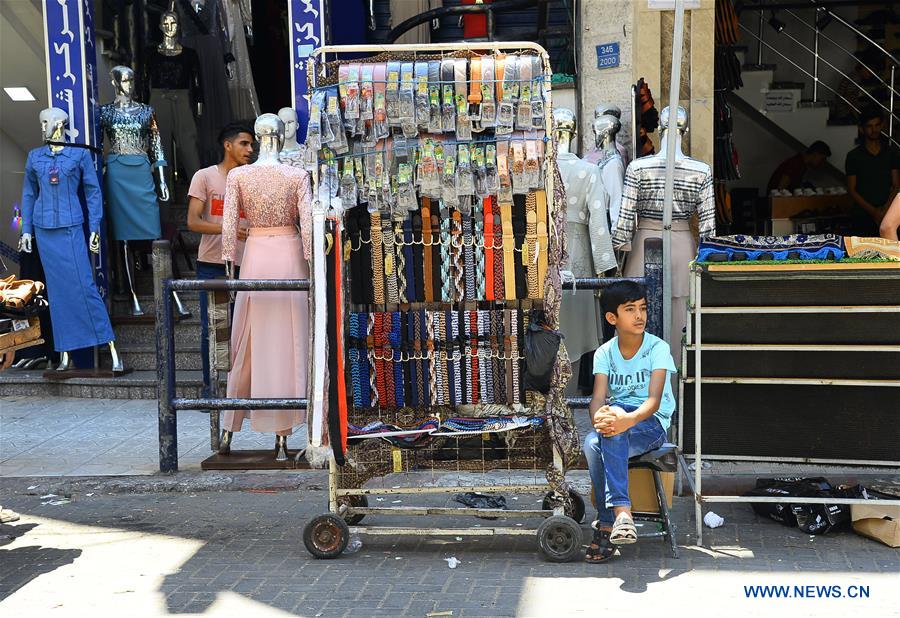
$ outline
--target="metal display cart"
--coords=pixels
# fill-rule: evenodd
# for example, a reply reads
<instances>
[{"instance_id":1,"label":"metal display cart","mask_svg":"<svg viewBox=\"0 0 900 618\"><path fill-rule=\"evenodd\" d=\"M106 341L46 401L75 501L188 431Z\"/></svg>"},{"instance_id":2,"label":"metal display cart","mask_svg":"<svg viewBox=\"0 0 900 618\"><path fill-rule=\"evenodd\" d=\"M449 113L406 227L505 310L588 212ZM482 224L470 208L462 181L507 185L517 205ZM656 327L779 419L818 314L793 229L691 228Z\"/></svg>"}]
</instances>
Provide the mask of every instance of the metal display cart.
<instances>
[{"instance_id":1,"label":"metal display cart","mask_svg":"<svg viewBox=\"0 0 900 618\"><path fill-rule=\"evenodd\" d=\"M478 416L470 405L464 413L460 407L445 406L423 410L384 407L356 408L349 404L348 422L359 426L375 421L399 428L415 427L432 418L437 427L425 448L399 448L382 437L349 440L346 465L340 467L332 456L329 465L328 512L311 520L303 531L306 548L317 558L333 558L344 552L351 534L398 536L448 535L461 536L537 535L540 549L549 561L570 561L580 553L583 539L580 523L585 509L583 500L565 481L566 464L578 456L580 449L572 417L561 392L571 373L564 346L560 346L553 385L548 395L530 392L523 396L524 406L490 405L495 415L515 415L522 426L502 433L485 429L471 433L444 430L454 418ZM471 44L364 46L331 46L318 49L310 60L308 72L311 93L324 83L334 85L338 62L325 61L352 53L356 63L397 60L408 62L473 57L480 54L530 55L541 59L544 93L542 146L544 150L543 175L548 212L550 260L543 299L497 303L504 307L515 307L524 314L531 308L542 307L551 326L558 326L559 263L565 243L554 217L558 204L554 204L555 158L551 137L550 65L546 50L530 42L486 43ZM365 517L462 516L484 518L543 519L536 531L523 525L429 526L362 525ZM541 508L475 508L447 505L451 493L502 492L542 495ZM400 496L423 500L426 504L401 506ZM363 54L378 54L373 58L358 58ZM314 173L314 188L322 179ZM344 332L348 332L345 311Z\"/></svg>"},{"instance_id":2,"label":"metal display cart","mask_svg":"<svg viewBox=\"0 0 900 618\"><path fill-rule=\"evenodd\" d=\"M683 370L679 386L678 445L689 457L693 449L694 474L685 476L694 495L697 543L702 544L703 504L717 503L872 504L872 500L825 497L767 497L704 494L702 471L703 460L786 462L888 467L900 466L896 437L897 418L896 390L900 385L900 293L897 286L900 263L819 263L773 265L748 263L738 264L693 264L686 336L682 351ZM900 500L877 500L878 505L900 505ZM835 409L846 421L833 423Z\"/></svg>"}]
</instances>

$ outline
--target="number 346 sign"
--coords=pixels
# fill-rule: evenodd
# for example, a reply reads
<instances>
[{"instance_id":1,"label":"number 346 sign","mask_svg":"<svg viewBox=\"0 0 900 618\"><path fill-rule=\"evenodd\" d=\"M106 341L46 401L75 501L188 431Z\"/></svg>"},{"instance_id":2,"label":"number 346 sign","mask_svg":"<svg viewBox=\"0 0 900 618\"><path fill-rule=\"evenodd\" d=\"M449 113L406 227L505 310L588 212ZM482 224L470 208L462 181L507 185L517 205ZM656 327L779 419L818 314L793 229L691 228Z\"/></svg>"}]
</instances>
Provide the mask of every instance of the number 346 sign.
<instances>
[{"instance_id":1,"label":"number 346 sign","mask_svg":"<svg viewBox=\"0 0 900 618\"><path fill-rule=\"evenodd\" d=\"M620 62L620 46L618 42L596 45L597 57L597 69L605 69L618 67Z\"/></svg>"}]
</instances>

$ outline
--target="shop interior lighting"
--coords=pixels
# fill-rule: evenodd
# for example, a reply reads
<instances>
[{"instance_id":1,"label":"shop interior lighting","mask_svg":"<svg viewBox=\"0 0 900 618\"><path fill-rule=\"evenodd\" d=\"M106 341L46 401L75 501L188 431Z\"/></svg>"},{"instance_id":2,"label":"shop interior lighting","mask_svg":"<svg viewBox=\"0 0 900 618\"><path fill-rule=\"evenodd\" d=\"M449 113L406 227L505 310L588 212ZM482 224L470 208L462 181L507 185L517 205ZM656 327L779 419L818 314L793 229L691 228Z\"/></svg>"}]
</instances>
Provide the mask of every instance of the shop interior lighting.
<instances>
[{"instance_id":1,"label":"shop interior lighting","mask_svg":"<svg viewBox=\"0 0 900 618\"><path fill-rule=\"evenodd\" d=\"M818 16L816 22L816 26L819 31L824 30L833 20L832 14L827 10L821 7L817 8Z\"/></svg>"},{"instance_id":2,"label":"shop interior lighting","mask_svg":"<svg viewBox=\"0 0 900 618\"><path fill-rule=\"evenodd\" d=\"M10 98L11 100L19 102L24 101L34 101L36 100L33 94L25 87L5 87L4 90Z\"/></svg>"}]
</instances>

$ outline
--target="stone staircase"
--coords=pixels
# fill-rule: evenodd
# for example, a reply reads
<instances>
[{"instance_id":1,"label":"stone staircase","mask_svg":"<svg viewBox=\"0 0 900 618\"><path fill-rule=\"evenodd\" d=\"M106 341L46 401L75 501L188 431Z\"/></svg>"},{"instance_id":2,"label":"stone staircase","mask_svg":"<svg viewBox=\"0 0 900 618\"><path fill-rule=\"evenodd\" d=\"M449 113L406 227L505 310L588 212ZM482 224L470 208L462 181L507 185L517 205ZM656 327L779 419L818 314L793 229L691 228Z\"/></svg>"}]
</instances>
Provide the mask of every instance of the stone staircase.
<instances>
[{"instance_id":1,"label":"stone staircase","mask_svg":"<svg viewBox=\"0 0 900 618\"><path fill-rule=\"evenodd\" d=\"M148 265L135 272L137 294L145 315L142 319L130 317L130 299L128 295L112 293L111 317L116 338L116 345L126 367L134 371L123 376L106 378L96 377L72 378L61 381L46 380L42 376L44 369L30 371L11 368L0 375L0 396L50 396L84 398L131 399L157 399L155 308L153 289L152 267ZM180 397L200 397L201 375L199 292L180 293L183 306L192 313L191 318L175 322L176 395ZM169 208L177 223L191 259L195 259L200 236L186 230L186 199L184 187L179 187L181 200ZM108 347L99 347L99 367L107 369L112 366ZM194 270L187 270L182 255L174 257L177 262L181 278L193 278Z\"/></svg>"}]
</instances>

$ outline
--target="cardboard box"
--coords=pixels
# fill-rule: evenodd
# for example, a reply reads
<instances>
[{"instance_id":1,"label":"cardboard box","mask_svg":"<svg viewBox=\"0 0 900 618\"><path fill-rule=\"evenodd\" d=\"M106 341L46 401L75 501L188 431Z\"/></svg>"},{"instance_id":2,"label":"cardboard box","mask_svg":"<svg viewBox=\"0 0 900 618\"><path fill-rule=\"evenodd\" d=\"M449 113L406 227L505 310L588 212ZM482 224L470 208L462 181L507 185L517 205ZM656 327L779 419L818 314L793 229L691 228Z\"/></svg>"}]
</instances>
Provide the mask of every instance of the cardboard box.
<instances>
[{"instance_id":1,"label":"cardboard box","mask_svg":"<svg viewBox=\"0 0 900 618\"><path fill-rule=\"evenodd\" d=\"M851 517L853 529L857 533L895 548L900 547L900 506L878 505L876 500L871 504L851 505Z\"/></svg>"},{"instance_id":2,"label":"cardboard box","mask_svg":"<svg viewBox=\"0 0 900 618\"><path fill-rule=\"evenodd\" d=\"M655 514L659 513L656 491L652 473L649 469L629 469L629 497L632 503L632 511L636 513L648 513ZM675 472L660 472L668 507L672 506ZM596 507L596 500L592 490L591 498L592 502Z\"/></svg>"}]
</instances>

